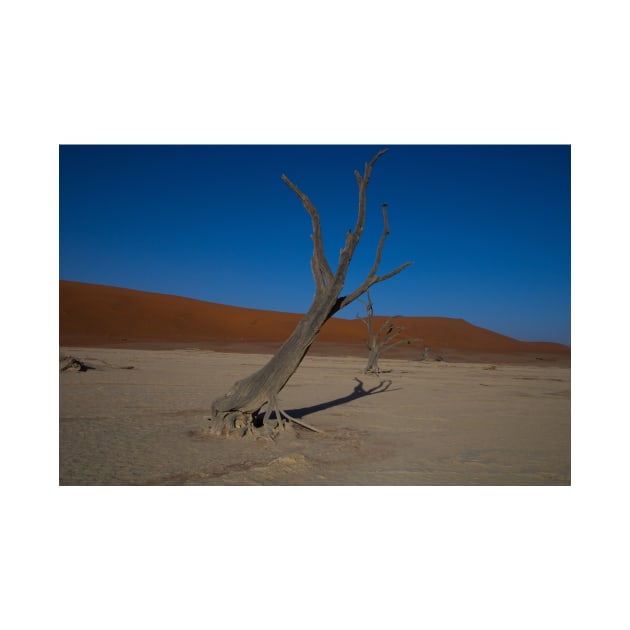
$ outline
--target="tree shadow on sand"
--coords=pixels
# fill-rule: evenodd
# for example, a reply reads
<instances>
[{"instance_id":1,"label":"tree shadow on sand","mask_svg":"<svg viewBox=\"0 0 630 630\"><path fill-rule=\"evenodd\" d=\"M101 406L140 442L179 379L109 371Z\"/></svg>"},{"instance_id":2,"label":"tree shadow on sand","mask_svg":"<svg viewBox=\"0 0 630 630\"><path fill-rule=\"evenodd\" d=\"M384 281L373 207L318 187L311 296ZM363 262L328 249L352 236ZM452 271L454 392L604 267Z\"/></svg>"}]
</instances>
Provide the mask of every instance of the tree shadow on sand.
<instances>
[{"instance_id":1,"label":"tree shadow on sand","mask_svg":"<svg viewBox=\"0 0 630 630\"><path fill-rule=\"evenodd\" d=\"M366 390L362 381L355 377L355 381L358 383L350 394L342 397L312 406L289 410L288 414L297 418L302 418L310 414L337 406L368 396L388 392L396 391L401 388L391 389L392 380L383 380L378 385Z\"/></svg>"}]
</instances>

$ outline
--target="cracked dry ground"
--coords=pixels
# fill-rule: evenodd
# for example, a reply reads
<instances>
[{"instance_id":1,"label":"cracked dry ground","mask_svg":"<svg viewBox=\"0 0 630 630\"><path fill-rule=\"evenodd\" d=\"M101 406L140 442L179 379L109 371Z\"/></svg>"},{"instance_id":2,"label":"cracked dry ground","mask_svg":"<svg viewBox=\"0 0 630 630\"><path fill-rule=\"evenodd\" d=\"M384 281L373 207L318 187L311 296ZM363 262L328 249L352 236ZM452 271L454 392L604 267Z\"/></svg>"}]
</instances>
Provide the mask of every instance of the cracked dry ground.
<instances>
[{"instance_id":1,"label":"cracked dry ground","mask_svg":"<svg viewBox=\"0 0 630 630\"><path fill-rule=\"evenodd\" d=\"M60 485L570 485L570 368L550 365L500 365L382 360L382 376L363 376L364 358L308 356L280 395L283 408L322 430L322 434L291 427L276 441L210 436L204 420L213 399L266 362L268 355L224 353L192 349L152 350L65 348L61 352L78 358L88 368L84 371L60 372ZM368 396L354 396L358 378L368 390L389 379L392 386Z\"/></svg>"}]
</instances>

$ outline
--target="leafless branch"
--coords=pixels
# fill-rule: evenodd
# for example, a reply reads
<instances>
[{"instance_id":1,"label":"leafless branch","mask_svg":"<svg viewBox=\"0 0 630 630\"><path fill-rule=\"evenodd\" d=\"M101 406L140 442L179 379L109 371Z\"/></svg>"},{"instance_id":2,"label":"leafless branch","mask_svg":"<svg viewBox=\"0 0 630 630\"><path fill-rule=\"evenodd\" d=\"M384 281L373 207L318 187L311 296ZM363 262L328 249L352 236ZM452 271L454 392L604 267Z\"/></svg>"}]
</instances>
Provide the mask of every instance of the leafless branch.
<instances>
[{"instance_id":1,"label":"leafless branch","mask_svg":"<svg viewBox=\"0 0 630 630\"><path fill-rule=\"evenodd\" d=\"M377 160L388 151L382 148L365 166L364 175L362 176L355 170L355 175L359 188L359 201L357 219L354 230L346 235L346 243L340 254L339 265L337 271L337 276L341 273L345 274L353 254L360 239L364 228L366 216L366 198L367 188L371 174L372 169Z\"/></svg>"},{"instance_id":2,"label":"leafless branch","mask_svg":"<svg viewBox=\"0 0 630 630\"><path fill-rule=\"evenodd\" d=\"M405 263L393 271L382 276L377 275L386 238L389 233L389 225L385 203L383 207L384 229L379 241L373 266L364 282L348 296L339 296L345 284L348 268L363 231L366 219L366 193L373 165L387 150L380 150L365 166L364 175L354 172L359 188L359 202L356 223L353 231L348 230L340 253L338 266L334 273L326 259L318 211L308 197L283 174L282 180L298 197L311 218L313 230L312 237L314 246L311 261L311 269L317 290L310 307L289 337L267 363L254 373L236 382L229 391L212 402L210 420L212 432L219 435L255 435L259 428L273 440L287 420L312 430L317 429L291 417L278 405L278 395L299 366L322 327L339 309L359 298L373 285L395 275L412 263ZM368 347L371 355L376 348L374 343L371 302L368 293L368 330L370 337ZM393 329L386 332L385 339L390 342L399 334ZM265 405L267 409L262 418L263 427L256 424ZM272 414L277 420L272 423Z\"/></svg>"},{"instance_id":3,"label":"leafless branch","mask_svg":"<svg viewBox=\"0 0 630 630\"><path fill-rule=\"evenodd\" d=\"M354 301L367 291L372 286L396 275L404 269L414 263L412 262L406 262L391 272L382 276L378 276L368 277L357 289L350 294L341 298L340 303L339 310Z\"/></svg>"},{"instance_id":4,"label":"leafless branch","mask_svg":"<svg viewBox=\"0 0 630 630\"><path fill-rule=\"evenodd\" d=\"M287 176L283 174L282 179L295 193L300 199L304 207L311 217L313 230L312 238L314 245L314 249L311 264L312 271L318 292L324 290L326 286L330 283L334 276L325 255L319 215L315 207L309 198L296 185L291 182Z\"/></svg>"}]
</instances>

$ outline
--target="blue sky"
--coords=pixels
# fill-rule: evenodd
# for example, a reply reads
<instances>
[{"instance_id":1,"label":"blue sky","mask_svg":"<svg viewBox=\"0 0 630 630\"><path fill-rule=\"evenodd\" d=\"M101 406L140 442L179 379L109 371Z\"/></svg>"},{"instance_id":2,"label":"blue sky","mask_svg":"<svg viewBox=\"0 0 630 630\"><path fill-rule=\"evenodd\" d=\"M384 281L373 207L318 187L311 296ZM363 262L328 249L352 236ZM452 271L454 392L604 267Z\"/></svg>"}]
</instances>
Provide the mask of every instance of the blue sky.
<instances>
[{"instance_id":1,"label":"blue sky","mask_svg":"<svg viewBox=\"0 0 630 630\"><path fill-rule=\"evenodd\" d=\"M353 173L384 146L390 149L375 165L369 187L366 228L347 277L348 291L360 283L371 266L382 227L380 204L387 201L391 231L385 246L380 270L382 274L411 259L415 264L397 276L371 289L376 314L456 317L520 340L570 342L571 237L570 176L570 147L566 145L522 146L321 145L117 146L64 145L60 147L60 278L151 291L246 307L303 313L309 307L315 290L309 264L312 249L310 219L297 197L280 179L283 172L310 197L320 213L327 257L334 267L346 232L356 221L357 186ZM353 318L362 306L355 302L339 315Z\"/></svg>"}]
</instances>

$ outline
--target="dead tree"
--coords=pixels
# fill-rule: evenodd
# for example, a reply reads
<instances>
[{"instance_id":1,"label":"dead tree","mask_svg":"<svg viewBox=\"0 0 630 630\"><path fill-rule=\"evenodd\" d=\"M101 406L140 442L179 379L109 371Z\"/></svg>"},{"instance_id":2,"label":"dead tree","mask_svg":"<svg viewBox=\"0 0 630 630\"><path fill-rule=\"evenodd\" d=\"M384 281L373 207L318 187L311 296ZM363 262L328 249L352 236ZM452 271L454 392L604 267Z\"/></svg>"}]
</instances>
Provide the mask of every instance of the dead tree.
<instances>
[{"instance_id":1,"label":"dead tree","mask_svg":"<svg viewBox=\"0 0 630 630\"><path fill-rule=\"evenodd\" d=\"M357 219L353 230L347 232L344 246L341 250L336 271L333 271L325 255L319 215L310 199L283 174L281 179L298 197L311 218L313 231L312 238L314 245L311 268L315 284L315 293L312 304L291 335L265 366L249 376L235 383L226 394L213 401L209 418L211 432L222 435L244 435L257 432L259 428L275 438L278 428L284 428L286 421L292 421L313 430L317 430L298 419L292 418L279 407L278 395L299 366L324 323L336 313L360 297L372 286L397 274L412 263L407 262L385 275L377 275L384 243L389 232L389 225L386 207L383 206L384 228L377 247L374 263L363 283L347 295L341 296L350 262L363 232L366 216L366 192L374 163L388 150L384 149L377 153L365 166L364 175L355 170L359 198Z\"/></svg>"},{"instance_id":2,"label":"dead tree","mask_svg":"<svg viewBox=\"0 0 630 630\"><path fill-rule=\"evenodd\" d=\"M378 362L379 358L386 352L400 345L414 343L420 340L419 338L395 340L404 332L403 327L394 325L394 318L387 318L383 323L378 330L375 331L373 314L373 305L369 291L366 291L368 301L360 300L366 310L366 318L361 318L357 316L366 326L368 330L368 338L365 342L369 352L367 365L363 373L372 373L379 374L380 370Z\"/></svg>"}]
</instances>

